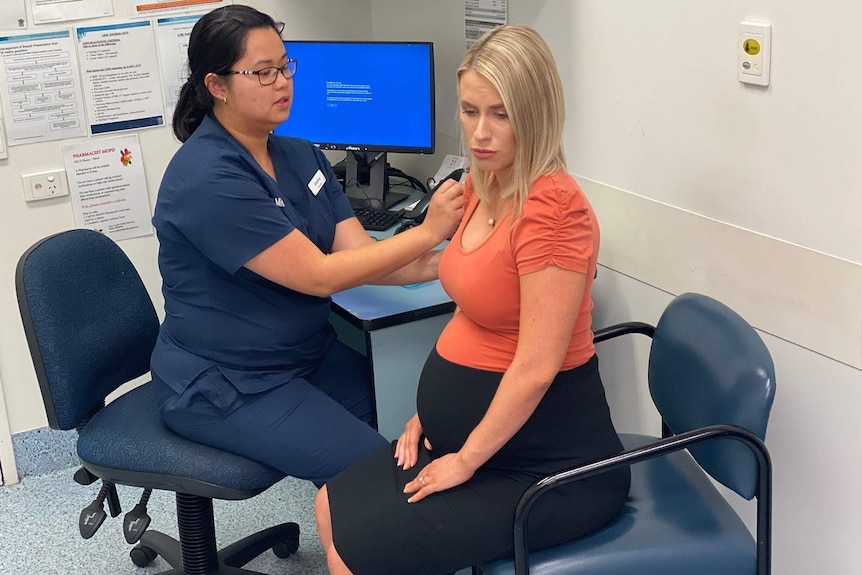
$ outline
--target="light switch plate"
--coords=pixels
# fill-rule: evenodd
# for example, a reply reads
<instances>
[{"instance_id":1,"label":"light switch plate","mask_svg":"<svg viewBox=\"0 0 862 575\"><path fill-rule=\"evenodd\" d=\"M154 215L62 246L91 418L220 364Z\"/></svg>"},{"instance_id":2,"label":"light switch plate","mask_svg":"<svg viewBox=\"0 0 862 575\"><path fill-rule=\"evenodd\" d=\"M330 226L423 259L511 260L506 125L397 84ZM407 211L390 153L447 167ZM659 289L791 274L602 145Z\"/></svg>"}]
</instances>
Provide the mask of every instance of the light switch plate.
<instances>
[{"instance_id":1,"label":"light switch plate","mask_svg":"<svg viewBox=\"0 0 862 575\"><path fill-rule=\"evenodd\" d=\"M738 54L738 77L740 82L763 86L768 86L770 82L771 44L771 24L767 23L746 21L741 23L737 48Z\"/></svg>"}]
</instances>

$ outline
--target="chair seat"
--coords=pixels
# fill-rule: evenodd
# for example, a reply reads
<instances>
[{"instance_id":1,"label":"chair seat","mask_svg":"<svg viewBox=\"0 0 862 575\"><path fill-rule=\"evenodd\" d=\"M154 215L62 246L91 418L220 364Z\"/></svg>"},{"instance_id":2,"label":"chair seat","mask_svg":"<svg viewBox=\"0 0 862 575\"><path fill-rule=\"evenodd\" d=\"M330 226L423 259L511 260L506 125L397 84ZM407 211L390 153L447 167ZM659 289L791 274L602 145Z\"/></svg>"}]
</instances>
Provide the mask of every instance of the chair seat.
<instances>
[{"instance_id":1,"label":"chair seat","mask_svg":"<svg viewBox=\"0 0 862 575\"><path fill-rule=\"evenodd\" d=\"M755 542L748 529L687 452L678 452L636 464L631 467L632 482L629 499L618 517L601 529L588 536L560 546L530 553L530 575L692 575L746 575L755 573ZM509 575L514 573L513 560L508 559L482 565L482 571L487 575ZM630 434L620 434L623 445L628 449L656 441L654 437Z\"/></svg>"},{"instance_id":2,"label":"chair seat","mask_svg":"<svg viewBox=\"0 0 862 575\"><path fill-rule=\"evenodd\" d=\"M285 477L283 473L258 462L184 439L165 426L159 413L154 384L148 382L119 397L97 413L79 434L77 450L84 467L102 479L119 484L172 491L210 498L236 500L246 499L267 489Z\"/></svg>"}]
</instances>

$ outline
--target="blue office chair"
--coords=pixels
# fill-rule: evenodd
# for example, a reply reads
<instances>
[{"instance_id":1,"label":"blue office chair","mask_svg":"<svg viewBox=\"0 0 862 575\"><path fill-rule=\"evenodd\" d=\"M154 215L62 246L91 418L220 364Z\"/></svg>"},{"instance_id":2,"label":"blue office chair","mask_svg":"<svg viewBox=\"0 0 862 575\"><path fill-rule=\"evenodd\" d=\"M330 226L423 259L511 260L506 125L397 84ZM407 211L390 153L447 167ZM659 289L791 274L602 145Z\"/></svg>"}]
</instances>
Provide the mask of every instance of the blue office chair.
<instances>
[{"instance_id":1,"label":"blue office chair","mask_svg":"<svg viewBox=\"0 0 862 575\"><path fill-rule=\"evenodd\" d=\"M633 332L652 336L648 372L649 391L665 425L664 438L621 433L625 451L616 456L562 472L538 481L526 491L517 508L514 527L515 558L484 564L475 569L487 575L625 575L766 575L770 574L771 524L771 461L763 441L776 387L772 358L756 331L731 309L709 297L692 293L680 295L669 304L655 327L641 323L620 324L596 332L595 341L599 342ZM555 487L625 465L631 465L632 481L629 499L620 514L608 524L589 536L549 549L529 553L527 546L527 517L534 500ZM740 517L712 484L710 477L747 499L757 498L757 523L756 544Z\"/></svg>"},{"instance_id":2,"label":"blue office chair","mask_svg":"<svg viewBox=\"0 0 862 575\"><path fill-rule=\"evenodd\" d=\"M159 326L155 309L137 272L122 250L105 235L89 230L71 230L45 238L28 249L18 261L15 279L20 312L51 429L78 430L77 451L83 467L74 475L77 482L87 485L101 478L103 487L95 501L81 512L79 527L85 539L93 535L106 516L102 503L107 499L112 517L121 513L115 484L145 488L142 499L124 519L124 533L128 542L138 544L129 552L135 565L146 566L160 554L173 568L164 572L171 575L254 575L241 567L271 547L278 557L287 557L298 549L299 529L294 522L271 527L217 551L212 499L241 500L256 496L282 479L285 475L265 465L181 438L163 425L157 407L156 393L149 381L105 405L105 398L121 385L147 373ZM146 503L152 489L176 492L179 542L164 534L147 529Z\"/></svg>"}]
</instances>

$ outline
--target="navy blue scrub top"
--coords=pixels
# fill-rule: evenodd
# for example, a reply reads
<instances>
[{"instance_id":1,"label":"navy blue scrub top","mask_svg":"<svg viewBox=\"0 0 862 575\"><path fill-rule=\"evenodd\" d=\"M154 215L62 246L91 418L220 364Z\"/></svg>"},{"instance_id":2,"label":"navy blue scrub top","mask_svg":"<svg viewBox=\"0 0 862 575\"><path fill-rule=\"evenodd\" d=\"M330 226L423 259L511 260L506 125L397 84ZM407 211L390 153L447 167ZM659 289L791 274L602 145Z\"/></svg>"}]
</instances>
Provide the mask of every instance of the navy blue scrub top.
<instances>
[{"instance_id":1,"label":"navy blue scrub top","mask_svg":"<svg viewBox=\"0 0 862 575\"><path fill-rule=\"evenodd\" d=\"M297 228L323 252L330 253L336 224L354 213L324 154L307 141L270 135L268 146L278 181L273 180L241 145L212 117L208 115L169 163L160 186L153 219L159 242L158 258L166 313L151 361L152 373L180 393L202 372L215 366L243 393L257 393L311 373L336 339L329 321L330 299L302 294L274 283L243 267L245 263Z\"/></svg>"}]
</instances>

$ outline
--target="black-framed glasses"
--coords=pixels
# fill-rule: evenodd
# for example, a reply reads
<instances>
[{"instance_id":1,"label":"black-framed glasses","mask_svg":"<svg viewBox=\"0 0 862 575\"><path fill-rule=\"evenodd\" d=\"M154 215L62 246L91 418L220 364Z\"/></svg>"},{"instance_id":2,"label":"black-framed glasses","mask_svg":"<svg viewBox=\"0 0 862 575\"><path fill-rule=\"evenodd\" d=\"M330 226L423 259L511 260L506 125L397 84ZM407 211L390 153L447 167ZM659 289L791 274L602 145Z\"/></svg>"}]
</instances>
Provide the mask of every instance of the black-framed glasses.
<instances>
[{"instance_id":1,"label":"black-framed glasses","mask_svg":"<svg viewBox=\"0 0 862 575\"><path fill-rule=\"evenodd\" d=\"M253 75L257 76L259 83L263 86L268 86L273 84L277 79L279 72L283 75L285 79L290 79L296 74L297 68L297 59L288 59L285 65L278 67L268 67L253 71L249 70L231 70L224 73L226 75L234 74L243 75Z\"/></svg>"}]
</instances>

